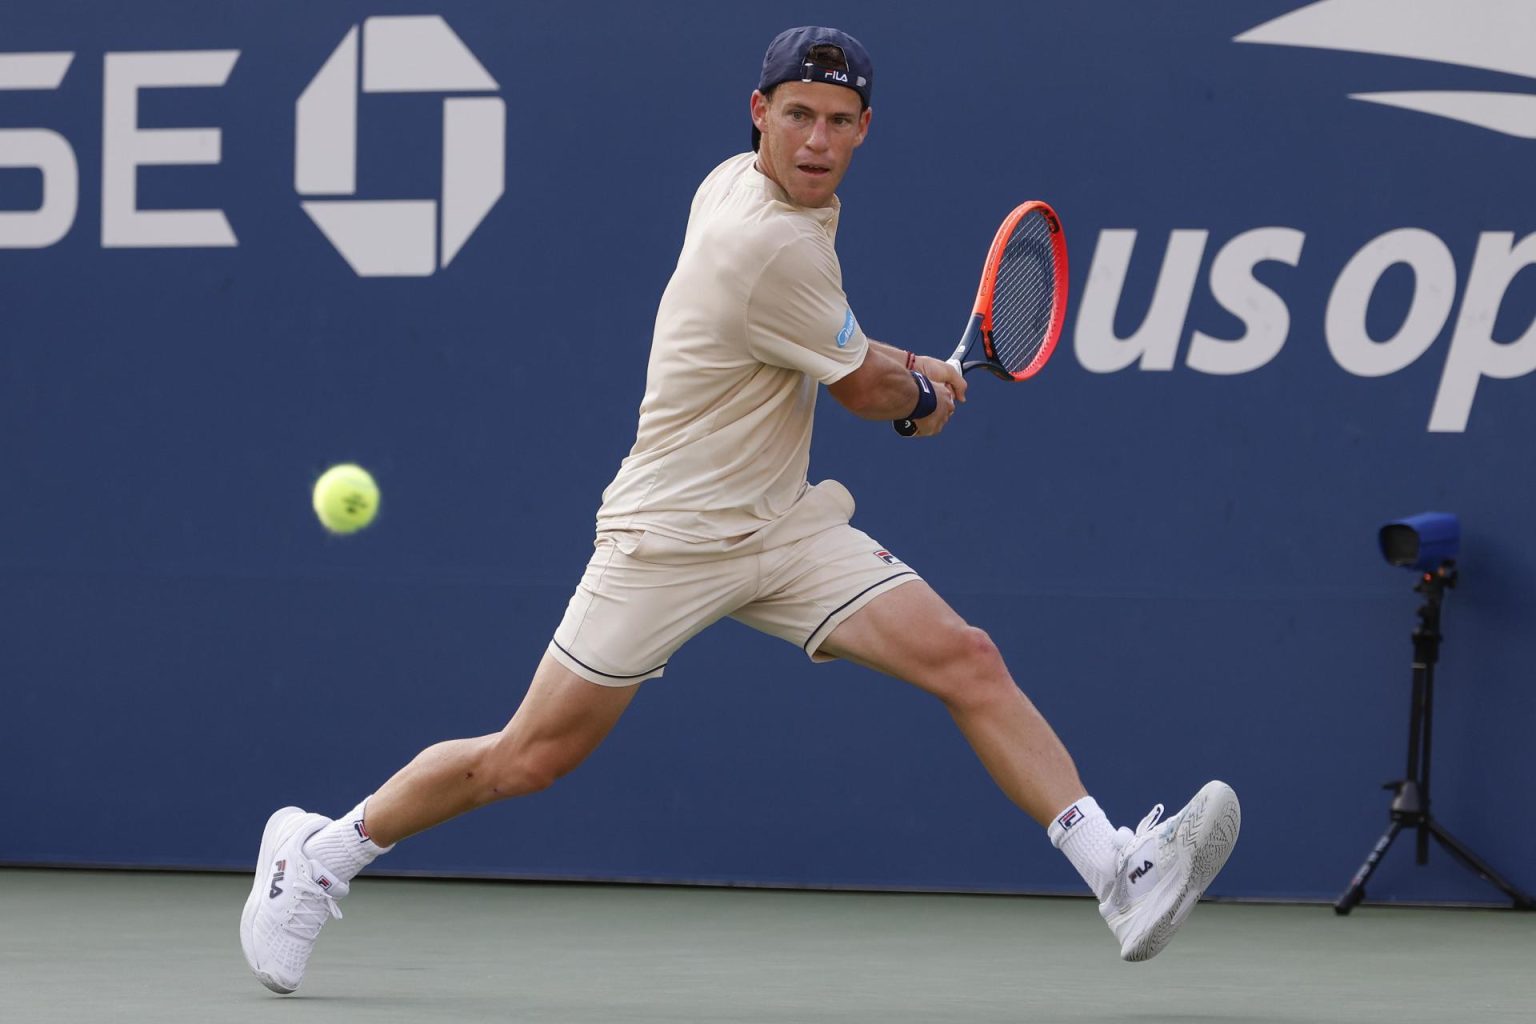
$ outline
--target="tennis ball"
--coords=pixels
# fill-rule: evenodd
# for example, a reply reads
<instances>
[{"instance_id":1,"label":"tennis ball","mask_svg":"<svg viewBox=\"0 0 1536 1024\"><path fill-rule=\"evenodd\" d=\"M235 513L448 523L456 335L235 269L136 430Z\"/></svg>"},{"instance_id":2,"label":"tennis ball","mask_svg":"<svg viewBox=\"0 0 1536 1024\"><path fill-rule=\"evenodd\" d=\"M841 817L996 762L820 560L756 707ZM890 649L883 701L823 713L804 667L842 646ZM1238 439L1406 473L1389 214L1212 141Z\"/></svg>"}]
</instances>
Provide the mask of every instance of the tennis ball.
<instances>
[{"instance_id":1,"label":"tennis ball","mask_svg":"<svg viewBox=\"0 0 1536 1024\"><path fill-rule=\"evenodd\" d=\"M369 472L356 464L339 464L325 471L315 483L313 491L313 507L320 522L327 530L337 534L350 534L369 525L377 513L380 497L378 487Z\"/></svg>"}]
</instances>

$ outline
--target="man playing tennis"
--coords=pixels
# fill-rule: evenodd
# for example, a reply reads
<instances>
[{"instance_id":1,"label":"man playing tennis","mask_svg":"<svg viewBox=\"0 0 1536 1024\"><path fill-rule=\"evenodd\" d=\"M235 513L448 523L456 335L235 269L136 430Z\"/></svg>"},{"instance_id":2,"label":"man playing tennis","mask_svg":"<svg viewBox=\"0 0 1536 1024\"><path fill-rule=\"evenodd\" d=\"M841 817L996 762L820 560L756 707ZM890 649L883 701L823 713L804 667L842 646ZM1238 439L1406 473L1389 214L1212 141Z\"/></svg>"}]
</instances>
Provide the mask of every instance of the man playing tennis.
<instances>
[{"instance_id":1,"label":"man playing tennis","mask_svg":"<svg viewBox=\"0 0 1536 1024\"><path fill-rule=\"evenodd\" d=\"M939 434L966 393L962 374L940 359L914 356L866 338L846 301L834 242L840 207L835 192L869 129L873 67L861 43L836 29L804 27L784 31L770 45L750 104L755 151L730 158L709 174L696 193L678 266L660 302L635 444L602 498L594 553L516 714L501 732L430 746L348 814L335 820L287 807L268 819L241 927L242 946L254 973L274 992L298 987L318 934L358 871L397 842L472 809L544 789L577 766L608 735L644 680L661 675L673 651L726 615L796 644L814 660L846 659L907 681L941 700L1002 791L1043 827L1092 888L1127 960L1144 960L1160 952L1227 858L1240 826L1237 798L1223 782L1208 783L1183 810L1160 824L1161 804L1134 831L1113 828L1083 785L1067 750L1014 682L988 635L964 622L917 574L850 523L854 501L836 481L807 484L809 445L818 384L859 417L879 421L913 419L920 437Z\"/></svg>"}]
</instances>

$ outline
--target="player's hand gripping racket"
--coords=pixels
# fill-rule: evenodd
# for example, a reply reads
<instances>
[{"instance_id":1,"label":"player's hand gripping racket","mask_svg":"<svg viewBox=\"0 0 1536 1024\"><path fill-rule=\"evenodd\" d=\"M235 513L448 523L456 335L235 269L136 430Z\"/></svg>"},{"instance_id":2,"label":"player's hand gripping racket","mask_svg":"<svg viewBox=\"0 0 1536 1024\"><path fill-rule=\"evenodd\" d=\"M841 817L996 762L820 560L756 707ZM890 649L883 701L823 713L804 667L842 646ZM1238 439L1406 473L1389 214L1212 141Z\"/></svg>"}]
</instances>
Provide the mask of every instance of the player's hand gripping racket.
<instances>
[{"instance_id":1,"label":"player's hand gripping racket","mask_svg":"<svg viewBox=\"0 0 1536 1024\"><path fill-rule=\"evenodd\" d=\"M972 315L960 343L948 362L964 373L983 367L1005 381L1022 381L1038 373L1056 347L1064 324L1068 291L1067 251L1060 222L1052 208L1043 201L1027 201L1013 210L999 228L987 256ZM913 419L894 420L896 432L909 437L918 429Z\"/></svg>"}]
</instances>

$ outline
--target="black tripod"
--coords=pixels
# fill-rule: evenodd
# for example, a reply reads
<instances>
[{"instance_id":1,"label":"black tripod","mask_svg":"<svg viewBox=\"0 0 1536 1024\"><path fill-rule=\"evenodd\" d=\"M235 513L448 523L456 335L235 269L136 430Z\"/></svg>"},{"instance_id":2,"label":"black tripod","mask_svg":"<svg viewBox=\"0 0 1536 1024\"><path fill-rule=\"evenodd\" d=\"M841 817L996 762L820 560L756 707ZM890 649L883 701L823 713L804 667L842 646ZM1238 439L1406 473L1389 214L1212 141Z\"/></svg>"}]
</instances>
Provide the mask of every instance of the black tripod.
<instances>
[{"instance_id":1,"label":"black tripod","mask_svg":"<svg viewBox=\"0 0 1536 1024\"><path fill-rule=\"evenodd\" d=\"M1396 791L1390 810L1391 823L1335 905L1336 914L1345 915L1365 898L1365 885L1400 831L1406 827L1417 828L1417 863L1424 866L1428 862L1429 839L1432 835L1453 857L1508 896L1516 909L1536 909L1532 898L1507 881L1444 829L1430 814L1430 765L1434 667L1437 661L1440 639L1440 608L1444 590L1455 587L1457 576L1453 561L1445 560L1435 572L1425 572L1414 590L1426 597L1417 611L1419 622L1413 633L1414 659L1407 778L1384 785Z\"/></svg>"}]
</instances>

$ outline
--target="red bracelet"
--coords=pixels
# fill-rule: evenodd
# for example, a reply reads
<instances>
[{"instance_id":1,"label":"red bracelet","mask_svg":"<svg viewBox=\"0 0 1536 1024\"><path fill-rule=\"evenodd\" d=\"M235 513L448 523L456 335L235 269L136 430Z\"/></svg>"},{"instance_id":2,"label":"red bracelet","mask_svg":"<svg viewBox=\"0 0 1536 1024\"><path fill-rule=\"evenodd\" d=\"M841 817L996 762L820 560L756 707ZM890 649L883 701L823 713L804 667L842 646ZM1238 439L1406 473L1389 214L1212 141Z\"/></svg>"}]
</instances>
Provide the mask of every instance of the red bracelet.
<instances>
[{"instance_id":1,"label":"red bracelet","mask_svg":"<svg viewBox=\"0 0 1536 1024\"><path fill-rule=\"evenodd\" d=\"M906 361L905 368L909 371L914 370L916 358L914 352L908 351L906 355Z\"/></svg>"}]
</instances>

